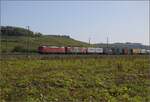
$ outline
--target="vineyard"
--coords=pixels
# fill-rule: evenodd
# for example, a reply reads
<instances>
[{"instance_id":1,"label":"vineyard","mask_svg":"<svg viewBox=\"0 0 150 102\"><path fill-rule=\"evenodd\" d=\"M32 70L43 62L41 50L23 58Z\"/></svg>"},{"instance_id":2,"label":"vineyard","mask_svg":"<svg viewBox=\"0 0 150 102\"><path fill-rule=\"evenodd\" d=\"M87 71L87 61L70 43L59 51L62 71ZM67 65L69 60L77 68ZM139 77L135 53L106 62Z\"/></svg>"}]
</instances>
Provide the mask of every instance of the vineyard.
<instances>
[{"instance_id":1,"label":"vineyard","mask_svg":"<svg viewBox=\"0 0 150 102\"><path fill-rule=\"evenodd\" d=\"M2 102L150 102L150 61L149 56L144 55L142 56L108 56L94 57L80 58L76 57L56 58L24 58L5 59L1 59L0 76L0 89L1 87L0 94L0 98Z\"/></svg>"}]
</instances>

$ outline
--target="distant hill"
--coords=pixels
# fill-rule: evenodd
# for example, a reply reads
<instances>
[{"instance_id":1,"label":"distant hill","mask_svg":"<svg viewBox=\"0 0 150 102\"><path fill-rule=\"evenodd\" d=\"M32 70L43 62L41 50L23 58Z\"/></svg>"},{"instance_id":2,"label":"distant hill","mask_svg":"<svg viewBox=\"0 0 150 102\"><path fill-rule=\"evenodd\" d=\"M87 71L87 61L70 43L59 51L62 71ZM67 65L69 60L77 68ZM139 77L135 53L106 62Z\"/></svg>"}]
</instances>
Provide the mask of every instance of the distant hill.
<instances>
[{"instance_id":1,"label":"distant hill","mask_svg":"<svg viewBox=\"0 0 150 102\"><path fill-rule=\"evenodd\" d=\"M34 33L33 31L29 31L26 29L17 27L7 26L6 27L2 26L1 29L1 43L0 45L2 54L3 53L21 52L25 52L27 51L32 52L36 52L38 47L41 45L45 45L60 46L88 46L90 45L84 42L78 41L74 39L70 38L70 36L66 35L44 35L40 33Z\"/></svg>"},{"instance_id":2,"label":"distant hill","mask_svg":"<svg viewBox=\"0 0 150 102\"><path fill-rule=\"evenodd\" d=\"M150 47L149 46L143 45L140 43L132 43L128 42L126 43L113 43L106 45L108 44L102 43L98 44L94 44L95 46L100 47L108 47L106 46L111 47L124 48L124 47L133 48L149 49Z\"/></svg>"}]
</instances>

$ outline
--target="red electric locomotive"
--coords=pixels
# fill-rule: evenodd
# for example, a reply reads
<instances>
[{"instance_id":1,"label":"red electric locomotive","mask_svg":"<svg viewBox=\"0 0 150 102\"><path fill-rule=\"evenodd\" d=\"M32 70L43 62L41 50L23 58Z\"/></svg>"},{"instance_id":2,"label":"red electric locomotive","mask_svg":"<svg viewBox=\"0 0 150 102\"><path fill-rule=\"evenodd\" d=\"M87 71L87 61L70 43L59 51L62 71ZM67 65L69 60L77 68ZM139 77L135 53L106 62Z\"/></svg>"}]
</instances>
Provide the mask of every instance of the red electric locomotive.
<instances>
[{"instance_id":1,"label":"red electric locomotive","mask_svg":"<svg viewBox=\"0 0 150 102\"><path fill-rule=\"evenodd\" d=\"M62 54L66 53L66 48L65 47L61 47L51 46L40 46L38 49L39 53L46 54Z\"/></svg>"}]
</instances>

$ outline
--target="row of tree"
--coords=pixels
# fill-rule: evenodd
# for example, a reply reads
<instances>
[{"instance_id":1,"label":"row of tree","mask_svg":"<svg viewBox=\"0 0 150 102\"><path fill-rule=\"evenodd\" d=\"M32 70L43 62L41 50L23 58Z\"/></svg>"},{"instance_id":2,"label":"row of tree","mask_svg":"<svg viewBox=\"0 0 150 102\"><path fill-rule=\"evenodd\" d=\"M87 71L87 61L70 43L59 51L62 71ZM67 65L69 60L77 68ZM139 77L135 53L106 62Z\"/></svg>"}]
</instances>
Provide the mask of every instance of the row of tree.
<instances>
[{"instance_id":1,"label":"row of tree","mask_svg":"<svg viewBox=\"0 0 150 102\"><path fill-rule=\"evenodd\" d=\"M1 31L0 35L3 36L40 36L43 34L39 33L34 33L33 31L23 28L18 27L6 26L1 26Z\"/></svg>"},{"instance_id":2,"label":"row of tree","mask_svg":"<svg viewBox=\"0 0 150 102\"><path fill-rule=\"evenodd\" d=\"M11 26L1 26L1 31L0 35L3 36L34 36L32 37L37 36L43 36L41 35L51 37L57 37L70 38L70 36L66 35L43 35L42 33L36 32L35 33L32 31L24 28Z\"/></svg>"}]
</instances>

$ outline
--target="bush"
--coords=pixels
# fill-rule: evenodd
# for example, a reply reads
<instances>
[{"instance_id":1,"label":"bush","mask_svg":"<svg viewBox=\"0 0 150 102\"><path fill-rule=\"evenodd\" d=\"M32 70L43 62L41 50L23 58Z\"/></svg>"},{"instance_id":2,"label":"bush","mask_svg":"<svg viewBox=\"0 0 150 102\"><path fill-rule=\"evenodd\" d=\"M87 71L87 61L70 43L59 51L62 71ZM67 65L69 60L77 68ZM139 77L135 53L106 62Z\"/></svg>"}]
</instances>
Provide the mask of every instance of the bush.
<instances>
[{"instance_id":1,"label":"bush","mask_svg":"<svg viewBox=\"0 0 150 102\"><path fill-rule=\"evenodd\" d=\"M15 46L12 51L13 52L22 52L33 53L37 53L37 51L33 49L29 49L25 48L22 46Z\"/></svg>"},{"instance_id":2,"label":"bush","mask_svg":"<svg viewBox=\"0 0 150 102\"><path fill-rule=\"evenodd\" d=\"M15 46L12 51L13 52L27 52L27 48L26 50L23 46Z\"/></svg>"}]
</instances>

